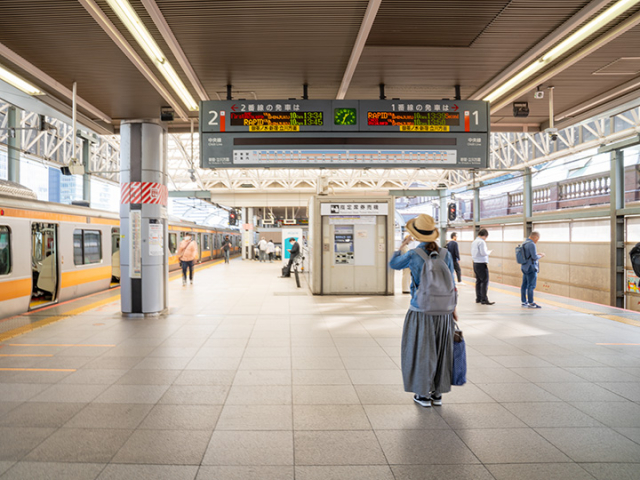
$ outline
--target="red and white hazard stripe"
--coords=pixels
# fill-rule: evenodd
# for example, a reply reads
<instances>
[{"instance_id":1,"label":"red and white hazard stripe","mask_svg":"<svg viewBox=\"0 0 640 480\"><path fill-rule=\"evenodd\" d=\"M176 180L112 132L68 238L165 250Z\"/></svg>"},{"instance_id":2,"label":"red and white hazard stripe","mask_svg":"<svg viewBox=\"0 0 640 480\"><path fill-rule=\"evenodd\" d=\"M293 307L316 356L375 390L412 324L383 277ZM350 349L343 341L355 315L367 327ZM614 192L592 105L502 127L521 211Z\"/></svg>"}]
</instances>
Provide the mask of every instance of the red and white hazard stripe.
<instances>
[{"instance_id":1,"label":"red and white hazard stripe","mask_svg":"<svg viewBox=\"0 0 640 480\"><path fill-rule=\"evenodd\" d=\"M157 204L166 206L168 202L168 190L166 186L155 182L131 182L121 184L121 204Z\"/></svg>"}]
</instances>

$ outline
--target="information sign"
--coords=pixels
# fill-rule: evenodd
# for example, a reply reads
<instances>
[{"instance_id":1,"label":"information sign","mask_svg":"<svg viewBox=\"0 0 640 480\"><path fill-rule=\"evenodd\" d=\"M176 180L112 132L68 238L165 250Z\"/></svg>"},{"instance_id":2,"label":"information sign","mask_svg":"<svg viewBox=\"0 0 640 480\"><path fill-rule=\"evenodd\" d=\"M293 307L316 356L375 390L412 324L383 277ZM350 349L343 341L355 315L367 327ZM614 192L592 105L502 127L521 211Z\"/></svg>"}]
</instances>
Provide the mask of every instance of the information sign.
<instances>
[{"instance_id":1,"label":"information sign","mask_svg":"<svg viewBox=\"0 0 640 480\"><path fill-rule=\"evenodd\" d=\"M252 101L239 100L235 101L203 101L200 110L201 167L206 168L255 167L318 167L337 168L369 166L379 168L412 167L456 168L486 168L489 151L489 114L488 103L479 101L321 100L294 100Z\"/></svg>"},{"instance_id":2,"label":"information sign","mask_svg":"<svg viewBox=\"0 0 640 480\"><path fill-rule=\"evenodd\" d=\"M129 268L130 278L141 278L142 262L142 219L140 210L130 210L129 240L130 264Z\"/></svg>"}]
</instances>

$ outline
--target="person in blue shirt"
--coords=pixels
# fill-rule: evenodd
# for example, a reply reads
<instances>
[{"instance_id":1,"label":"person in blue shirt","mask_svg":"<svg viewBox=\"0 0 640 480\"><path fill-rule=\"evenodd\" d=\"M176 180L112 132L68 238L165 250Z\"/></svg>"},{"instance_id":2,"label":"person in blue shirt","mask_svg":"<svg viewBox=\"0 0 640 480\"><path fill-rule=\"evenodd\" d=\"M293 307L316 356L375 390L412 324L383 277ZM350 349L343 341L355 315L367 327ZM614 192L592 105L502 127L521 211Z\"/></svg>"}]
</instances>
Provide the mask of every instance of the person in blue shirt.
<instances>
[{"instance_id":1,"label":"person in blue shirt","mask_svg":"<svg viewBox=\"0 0 640 480\"><path fill-rule=\"evenodd\" d=\"M537 253L536 244L540 238L540 234L534 231L522 245L523 250L526 263L521 265L521 270L523 274L523 278L521 288L521 298L522 306L528 308L539 309L542 307L534 302L533 295L537 282L537 277L539 270L539 259L545 256L543 253Z\"/></svg>"},{"instance_id":2,"label":"person in blue shirt","mask_svg":"<svg viewBox=\"0 0 640 480\"><path fill-rule=\"evenodd\" d=\"M406 227L412 237L421 243L414 249L401 253L402 248L410 242L411 238L407 236L402 243L399 250L394 253L389 263L390 267L395 270L410 269L412 278L410 306L405 318L401 346L401 364L405 391L414 393L414 401L424 407L438 406L442 405L442 394L451 391L451 374L453 358L453 346L454 322L457 318L456 312L446 315L431 315L421 311L417 303L416 294L420 281L421 272L424 260L415 250L422 249L428 253L441 251L436 241L439 236L437 225L431 216L422 214L408 221ZM451 281L455 289L454 268L450 253L446 251L445 261L451 274Z\"/></svg>"}]
</instances>

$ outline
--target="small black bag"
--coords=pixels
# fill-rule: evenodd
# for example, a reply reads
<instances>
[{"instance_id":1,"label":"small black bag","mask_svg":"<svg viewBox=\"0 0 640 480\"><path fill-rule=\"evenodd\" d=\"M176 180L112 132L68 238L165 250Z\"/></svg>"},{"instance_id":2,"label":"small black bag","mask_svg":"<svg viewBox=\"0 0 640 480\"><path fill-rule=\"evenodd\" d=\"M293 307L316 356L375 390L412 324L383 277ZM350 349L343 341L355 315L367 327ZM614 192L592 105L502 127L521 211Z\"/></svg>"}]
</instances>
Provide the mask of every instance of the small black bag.
<instances>
[{"instance_id":1,"label":"small black bag","mask_svg":"<svg viewBox=\"0 0 640 480\"><path fill-rule=\"evenodd\" d=\"M283 268L282 266L282 276L285 277L289 277L290 275L290 270L288 266L284 266Z\"/></svg>"}]
</instances>

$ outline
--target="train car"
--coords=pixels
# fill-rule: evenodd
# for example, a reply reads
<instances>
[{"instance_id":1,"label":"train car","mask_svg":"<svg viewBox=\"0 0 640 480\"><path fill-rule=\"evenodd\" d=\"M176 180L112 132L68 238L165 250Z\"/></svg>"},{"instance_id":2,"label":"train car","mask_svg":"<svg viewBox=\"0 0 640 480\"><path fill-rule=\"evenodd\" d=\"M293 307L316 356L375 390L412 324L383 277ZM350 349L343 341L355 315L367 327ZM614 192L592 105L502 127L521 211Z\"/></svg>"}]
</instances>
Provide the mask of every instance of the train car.
<instances>
[{"instance_id":1,"label":"train car","mask_svg":"<svg viewBox=\"0 0 640 480\"><path fill-rule=\"evenodd\" d=\"M0 181L0 318L7 317L101 291L118 285L120 278L120 223L118 214L78 206L38 201L31 191L15 184ZM240 252L240 233L236 230L207 227L170 218L167 244L170 270L180 269L176 254L179 243L186 233L193 234L198 245L199 263L222 258L221 239L228 234L232 242L232 256Z\"/></svg>"}]
</instances>

